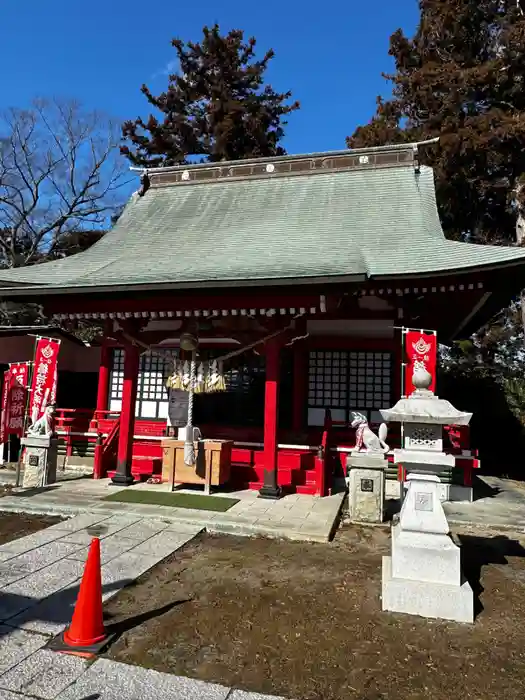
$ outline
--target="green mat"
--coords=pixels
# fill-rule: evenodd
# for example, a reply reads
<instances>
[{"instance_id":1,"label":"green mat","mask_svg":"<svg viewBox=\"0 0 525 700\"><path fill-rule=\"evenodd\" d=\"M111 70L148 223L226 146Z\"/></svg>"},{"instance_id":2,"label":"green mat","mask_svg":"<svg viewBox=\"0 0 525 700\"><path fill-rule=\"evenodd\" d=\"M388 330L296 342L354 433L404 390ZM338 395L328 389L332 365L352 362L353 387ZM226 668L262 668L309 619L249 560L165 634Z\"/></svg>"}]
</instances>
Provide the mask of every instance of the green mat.
<instances>
[{"instance_id":1,"label":"green mat","mask_svg":"<svg viewBox=\"0 0 525 700\"><path fill-rule=\"evenodd\" d=\"M179 508L196 509L208 511L225 512L240 501L237 499L202 495L171 492L160 492L145 490L134 490L132 486L127 489L119 491L104 498L101 500L129 503L136 503L175 507Z\"/></svg>"}]
</instances>

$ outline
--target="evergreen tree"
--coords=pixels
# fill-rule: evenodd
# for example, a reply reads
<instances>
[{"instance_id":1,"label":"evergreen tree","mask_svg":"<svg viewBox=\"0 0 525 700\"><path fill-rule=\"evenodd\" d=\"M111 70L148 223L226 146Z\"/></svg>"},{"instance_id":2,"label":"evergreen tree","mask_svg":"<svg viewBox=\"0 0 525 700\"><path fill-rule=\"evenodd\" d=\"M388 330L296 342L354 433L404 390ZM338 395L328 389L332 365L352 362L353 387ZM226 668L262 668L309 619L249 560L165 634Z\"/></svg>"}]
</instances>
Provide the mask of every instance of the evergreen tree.
<instances>
[{"instance_id":1,"label":"evergreen tree","mask_svg":"<svg viewBox=\"0 0 525 700\"><path fill-rule=\"evenodd\" d=\"M421 160L434 168L438 205L445 234L450 238L479 243L525 245L525 15L519 0L420 0L420 21L413 39L407 38L400 29L391 36L389 53L395 60L395 73L385 76L393 85L392 98L378 100L376 114L368 125L359 127L346 142L351 148L390 143L420 141L440 136L439 144L421 148ZM508 408L525 427L525 382L523 378L525 305L524 301L507 309L469 340L458 343L448 354L443 366L450 379L449 386L466 386L459 381L468 378L470 392L475 384L480 397L490 383L499 387ZM484 405L494 406L493 399L487 404L480 398L476 409L482 413Z\"/></svg>"},{"instance_id":2,"label":"evergreen tree","mask_svg":"<svg viewBox=\"0 0 525 700\"><path fill-rule=\"evenodd\" d=\"M387 100L378 99L377 112L370 124L358 128L347 141L350 147L370 146L391 142L425 140L439 135L441 144L423 149L423 160L434 167L439 208L446 236L475 242L508 243L521 242L524 235L525 176L525 17L518 0L419 0L421 16L415 36L409 40L400 29L391 36L389 53L394 58L396 72L385 77L393 83L393 97Z\"/></svg>"},{"instance_id":3,"label":"evergreen tree","mask_svg":"<svg viewBox=\"0 0 525 700\"><path fill-rule=\"evenodd\" d=\"M284 134L285 116L299 108L298 102L289 103L291 92L278 93L269 85L264 84L264 76L274 52L270 49L260 61L255 58L256 39L251 38L245 43L243 31L233 30L223 36L218 25L203 28L203 37L200 43L184 42L178 38L172 41L179 67L178 73L170 75L168 90L155 97L145 84L141 90L151 105L162 114L162 118L151 115L145 121L141 118L123 123L122 134L127 144L122 146L121 151L135 165L152 167L184 163L188 157L198 157L213 162L251 157L275 156L286 153L280 143Z\"/></svg>"}]
</instances>

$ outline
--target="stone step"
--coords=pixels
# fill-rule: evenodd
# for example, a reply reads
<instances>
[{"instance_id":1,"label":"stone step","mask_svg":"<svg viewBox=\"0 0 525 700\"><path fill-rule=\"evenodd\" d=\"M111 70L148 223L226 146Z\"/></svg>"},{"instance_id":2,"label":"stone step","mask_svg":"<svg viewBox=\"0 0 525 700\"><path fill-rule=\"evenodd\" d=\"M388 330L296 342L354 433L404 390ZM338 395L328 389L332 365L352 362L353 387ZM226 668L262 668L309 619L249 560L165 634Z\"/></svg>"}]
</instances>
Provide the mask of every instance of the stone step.
<instances>
[{"instance_id":1,"label":"stone step","mask_svg":"<svg viewBox=\"0 0 525 700\"><path fill-rule=\"evenodd\" d=\"M94 463L94 456L80 456L72 455L66 458L66 464L68 468L81 467L93 467Z\"/></svg>"}]
</instances>

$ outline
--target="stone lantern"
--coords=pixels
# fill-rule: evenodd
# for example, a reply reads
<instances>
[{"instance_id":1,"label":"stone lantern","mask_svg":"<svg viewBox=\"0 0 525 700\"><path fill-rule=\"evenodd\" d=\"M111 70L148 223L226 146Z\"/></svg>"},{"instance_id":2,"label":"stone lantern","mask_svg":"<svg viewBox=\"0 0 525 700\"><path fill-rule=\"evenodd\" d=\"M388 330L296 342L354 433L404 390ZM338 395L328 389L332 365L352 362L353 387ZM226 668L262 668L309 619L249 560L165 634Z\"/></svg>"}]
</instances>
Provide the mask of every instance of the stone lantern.
<instances>
[{"instance_id":1,"label":"stone lantern","mask_svg":"<svg viewBox=\"0 0 525 700\"><path fill-rule=\"evenodd\" d=\"M450 536L449 526L441 503L439 473L453 464L454 457L443 452L443 425L467 425L473 414L458 411L447 401L437 397L429 390L432 376L425 370L416 370L413 380L416 390L407 398L400 399L393 408L381 411L384 420L403 423L405 435L403 448L395 451L395 461L403 464L410 472L407 478L408 488L398 522L392 526L392 555L383 557L382 592L382 610L413 614L433 618L439 618L464 622L473 622L473 591L463 576L460 563L460 549Z\"/></svg>"},{"instance_id":2,"label":"stone lantern","mask_svg":"<svg viewBox=\"0 0 525 700\"><path fill-rule=\"evenodd\" d=\"M402 398L390 409L381 410L382 418L388 422L402 423L403 429L403 448L394 450L394 463L403 465L409 473L432 473L438 476L443 472L455 467L455 456L443 452L443 435L444 427L450 425L464 426L469 424L473 414L459 411L448 401L437 397L429 388L432 381L431 375L425 369L417 369L414 373L412 382L417 389L407 398ZM445 483L438 490L440 501L448 500L448 493Z\"/></svg>"}]
</instances>

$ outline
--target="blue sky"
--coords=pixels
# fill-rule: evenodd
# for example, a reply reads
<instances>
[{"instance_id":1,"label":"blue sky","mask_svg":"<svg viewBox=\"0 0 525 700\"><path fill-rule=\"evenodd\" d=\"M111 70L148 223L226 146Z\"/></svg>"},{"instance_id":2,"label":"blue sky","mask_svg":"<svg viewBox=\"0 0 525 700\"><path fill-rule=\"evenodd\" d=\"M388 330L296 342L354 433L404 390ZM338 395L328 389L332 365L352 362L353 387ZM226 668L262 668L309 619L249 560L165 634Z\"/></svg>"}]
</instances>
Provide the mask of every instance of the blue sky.
<instances>
[{"instance_id":1,"label":"blue sky","mask_svg":"<svg viewBox=\"0 0 525 700\"><path fill-rule=\"evenodd\" d=\"M267 0L264 4L241 0L201 0L197 2L120 0L0 0L0 43L4 55L0 109L10 106L24 107L36 96L76 97L89 107L100 109L119 119L147 116L148 106L140 91L141 83L146 82L155 94L167 86L165 68L175 55L169 41L176 35L186 40L199 40L202 25L219 22L223 29L239 28L256 37L261 52L272 46L276 53L267 77L277 90L291 89L302 106L300 111L291 116L284 145L292 153L343 148L345 137L359 124L366 123L373 114L376 94L389 91L380 73L391 68L388 52L388 37L399 26L412 34L418 18L417 0L377 0L367 3L344 0L334 0L317 3L306 0Z\"/></svg>"}]
</instances>

